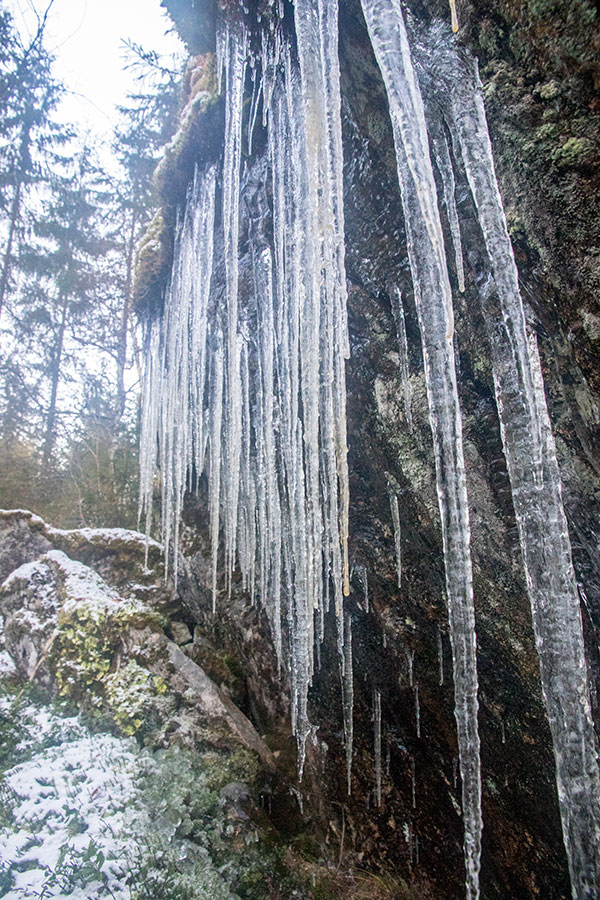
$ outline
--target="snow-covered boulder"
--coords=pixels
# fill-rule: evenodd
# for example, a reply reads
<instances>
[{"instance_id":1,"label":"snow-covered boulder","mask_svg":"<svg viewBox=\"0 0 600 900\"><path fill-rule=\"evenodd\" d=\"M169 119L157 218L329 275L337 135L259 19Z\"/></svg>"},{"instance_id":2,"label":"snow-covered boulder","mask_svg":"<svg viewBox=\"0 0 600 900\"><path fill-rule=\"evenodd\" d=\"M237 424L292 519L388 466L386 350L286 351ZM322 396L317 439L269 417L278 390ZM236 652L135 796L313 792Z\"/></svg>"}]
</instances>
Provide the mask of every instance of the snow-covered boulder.
<instances>
[{"instance_id":1,"label":"snow-covered boulder","mask_svg":"<svg viewBox=\"0 0 600 900\"><path fill-rule=\"evenodd\" d=\"M120 528L86 528L66 530L55 528L36 515L26 510L0 510L0 583L12 572L25 563L32 562L52 549L61 550L71 559L92 567L110 585L122 594L147 599L149 595L159 595L162 600L169 600L173 593L164 584L163 552L160 544L139 532Z\"/></svg>"},{"instance_id":2,"label":"snow-covered boulder","mask_svg":"<svg viewBox=\"0 0 600 900\"><path fill-rule=\"evenodd\" d=\"M192 749L209 731L225 744L241 743L260 757L266 769L274 769L274 758L250 721L167 633L191 648L191 631L182 621L169 622L167 616L171 594L163 583L161 546L138 533L116 529L85 529L66 531L52 528L35 515L21 510L0 513L0 528L23 539L23 555L39 557L22 562L0 585L1 639L21 681L36 681L83 711L91 719L150 746L165 746L173 742Z\"/></svg>"},{"instance_id":3,"label":"snow-covered boulder","mask_svg":"<svg viewBox=\"0 0 600 900\"><path fill-rule=\"evenodd\" d=\"M61 609L69 610L83 604L97 605L103 610L119 602L118 594L98 575L88 567L67 557L61 550L50 550L35 561L23 564L8 576L0 587L0 612L4 619L4 640L5 648L12 658L19 673L25 678L31 680L38 672L41 679L47 682L49 678L48 670L43 664L58 633L59 613Z\"/></svg>"},{"instance_id":4,"label":"snow-covered boulder","mask_svg":"<svg viewBox=\"0 0 600 900\"><path fill-rule=\"evenodd\" d=\"M46 525L43 519L26 510L0 510L0 582L4 580L10 573L25 563L33 561L53 547L52 543L46 535Z\"/></svg>"}]
</instances>

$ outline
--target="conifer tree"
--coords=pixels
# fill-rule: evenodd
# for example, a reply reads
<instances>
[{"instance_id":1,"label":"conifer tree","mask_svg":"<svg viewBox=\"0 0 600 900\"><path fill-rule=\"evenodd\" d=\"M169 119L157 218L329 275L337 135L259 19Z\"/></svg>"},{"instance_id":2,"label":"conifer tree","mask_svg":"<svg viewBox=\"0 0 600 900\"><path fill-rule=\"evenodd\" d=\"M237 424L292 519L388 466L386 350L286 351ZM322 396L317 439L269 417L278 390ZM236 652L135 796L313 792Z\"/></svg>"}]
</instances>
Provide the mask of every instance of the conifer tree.
<instances>
[{"instance_id":1,"label":"conifer tree","mask_svg":"<svg viewBox=\"0 0 600 900\"><path fill-rule=\"evenodd\" d=\"M131 309L135 247L157 204L153 184L153 173L162 149L172 135L176 127L181 77L180 67L172 60L168 64L156 54L147 52L134 43L128 43L128 66L137 78L138 90L129 94L127 104L120 107L121 122L115 130L113 150L123 173L116 199L125 227L122 232L125 236L122 243L123 277L122 291L125 299L120 324L118 347L115 423L119 421L125 407L124 374L127 356L127 342L130 331Z\"/></svg>"},{"instance_id":2,"label":"conifer tree","mask_svg":"<svg viewBox=\"0 0 600 900\"><path fill-rule=\"evenodd\" d=\"M0 270L0 316L14 284L15 270L19 269L22 245L30 233L35 204L32 193L50 178L57 148L67 142L70 136L69 130L56 122L54 115L62 94L62 87L52 76L52 61L43 44L44 31L48 9L38 21L38 28L29 42L23 43L9 14L4 11L0 12L0 37L2 44L0 55L0 193L0 232L2 239Z\"/></svg>"},{"instance_id":3,"label":"conifer tree","mask_svg":"<svg viewBox=\"0 0 600 900\"><path fill-rule=\"evenodd\" d=\"M95 264L110 248L110 242L104 237L100 226L101 205L106 199L106 183L103 175L94 162L89 148L83 146L66 170L55 176L50 197L42 202L43 213L34 227L38 243L30 259L25 291L21 294L17 329L22 345L27 343L31 354L31 364L37 368L45 384L46 399L42 432L42 463L47 466L55 445L59 412L59 388L62 382L74 383L78 367L78 351L85 342L83 335L89 335L88 357L94 342L94 327L98 316L93 304L97 293ZM37 346L37 354L32 344L32 338Z\"/></svg>"}]
</instances>

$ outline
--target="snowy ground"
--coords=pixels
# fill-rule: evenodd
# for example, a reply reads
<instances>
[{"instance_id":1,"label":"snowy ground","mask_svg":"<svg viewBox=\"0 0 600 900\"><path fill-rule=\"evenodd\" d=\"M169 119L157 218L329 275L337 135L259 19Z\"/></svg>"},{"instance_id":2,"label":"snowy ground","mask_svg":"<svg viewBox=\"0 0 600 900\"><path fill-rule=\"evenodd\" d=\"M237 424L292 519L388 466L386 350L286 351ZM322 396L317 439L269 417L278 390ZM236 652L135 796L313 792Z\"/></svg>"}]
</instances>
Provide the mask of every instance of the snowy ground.
<instances>
[{"instance_id":1,"label":"snowy ground","mask_svg":"<svg viewBox=\"0 0 600 900\"><path fill-rule=\"evenodd\" d=\"M10 756L20 761L0 775L0 897L4 900L38 900L48 898L79 900L178 900L236 900L221 873L212 863L208 841L189 841L180 827L187 812L185 802L198 786L201 807L210 812L211 826L221 832L221 811L214 808L214 796L202 786L202 781L176 753L165 759L140 749L133 739L122 739L106 734L92 734L76 717L66 718L54 714L46 707L24 706L15 713L8 698L0 699L0 717L16 723L18 736Z\"/></svg>"},{"instance_id":2,"label":"snowy ground","mask_svg":"<svg viewBox=\"0 0 600 900\"><path fill-rule=\"evenodd\" d=\"M0 831L0 896L7 898L69 897L73 900L94 900L102 897L131 898L125 879L137 850L131 836L147 829L147 814L142 807L136 783L141 770L152 765L151 759L137 749L134 741L119 739L109 735L92 735L74 718L60 718L41 708L30 706L19 716L25 725L23 737L15 749L17 755L31 753L30 758L7 771L0 785L3 826Z\"/></svg>"}]
</instances>

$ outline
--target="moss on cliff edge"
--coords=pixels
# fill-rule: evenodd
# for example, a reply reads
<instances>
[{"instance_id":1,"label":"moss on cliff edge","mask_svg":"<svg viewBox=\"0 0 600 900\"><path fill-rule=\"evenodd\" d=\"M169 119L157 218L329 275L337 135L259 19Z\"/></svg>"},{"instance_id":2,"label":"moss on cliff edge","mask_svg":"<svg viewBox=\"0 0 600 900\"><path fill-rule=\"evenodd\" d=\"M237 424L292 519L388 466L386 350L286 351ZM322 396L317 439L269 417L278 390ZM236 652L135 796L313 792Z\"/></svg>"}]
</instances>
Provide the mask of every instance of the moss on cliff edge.
<instances>
[{"instance_id":1,"label":"moss on cliff edge","mask_svg":"<svg viewBox=\"0 0 600 900\"><path fill-rule=\"evenodd\" d=\"M221 144L222 124L222 108L217 91L215 53L208 52L190 58L184 78L184 98L177 131L165 148L154 174L154 184L160 207L139 243L136 255L133 292L134 304L139 311L153 312L161 307L172 264L175 227L178 208L183 206L188 186L192 178L195 166L215 157Z\"/></svg>"}]
</instances>

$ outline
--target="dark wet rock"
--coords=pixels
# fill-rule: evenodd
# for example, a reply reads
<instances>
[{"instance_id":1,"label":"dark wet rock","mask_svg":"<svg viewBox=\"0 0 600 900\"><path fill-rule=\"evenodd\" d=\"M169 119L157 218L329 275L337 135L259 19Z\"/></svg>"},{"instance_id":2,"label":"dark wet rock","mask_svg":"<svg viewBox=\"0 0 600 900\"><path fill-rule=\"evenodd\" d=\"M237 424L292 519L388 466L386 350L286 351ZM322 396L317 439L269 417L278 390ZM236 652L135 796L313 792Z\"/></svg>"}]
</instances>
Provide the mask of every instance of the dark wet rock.
<instances>
[{"instance_id":1,"label":"dark wet rock","mask_svg":"<svg viewBox=\"0 0 600 900\"><path fill-rule=\"evenodd\" d=\"M192 634L188 626L184 622L172 621L170 624L170 629L175 642L180 645L184 645L192 642Z\"/></svg>"}]
</instances>

